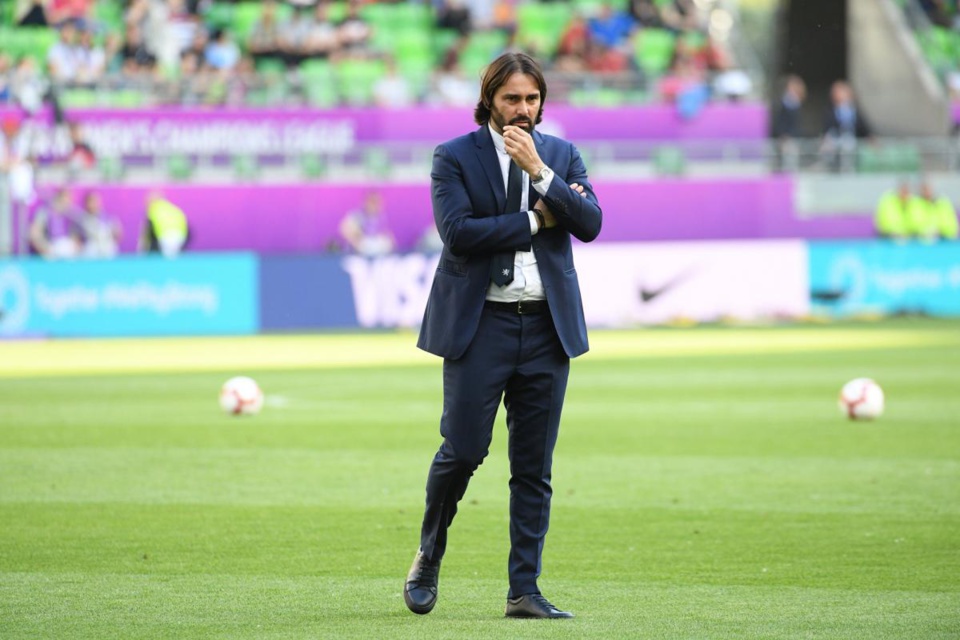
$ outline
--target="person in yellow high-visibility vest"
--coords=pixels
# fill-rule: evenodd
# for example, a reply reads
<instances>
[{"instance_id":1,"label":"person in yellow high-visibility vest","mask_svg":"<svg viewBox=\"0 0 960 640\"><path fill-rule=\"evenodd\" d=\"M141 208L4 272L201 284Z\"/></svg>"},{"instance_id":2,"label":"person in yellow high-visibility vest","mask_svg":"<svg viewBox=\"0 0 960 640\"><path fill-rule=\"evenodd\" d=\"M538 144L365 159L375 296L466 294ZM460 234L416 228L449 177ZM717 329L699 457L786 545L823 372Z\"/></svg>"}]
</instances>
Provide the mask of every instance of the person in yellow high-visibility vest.
<instances>
[{"instance_id":1,"label":"person in yellow high-visibility vest","mask_svg":"<svg viewBox=\"0 0 960 640\"><path fill-rule=\"evenodd\" d=\"M913 231L916 236L924 240L931 241L938 239L956 239L958 234L958 226L957 215L953 204L950 199L944 196L937 196L929 182L925 181L920 185L920 194L924 207L914 212Z\"/></svg>"},{"instance_id":2,"label":"person in yellow high-visibility vest","mask_svg":"<svg viewBox=\"0 0 960 640\"><path fill-rule=\"evenodd\" d=\"M185 214L181 209L154 190L147 195L146 218L143 233L140 240L140 249L147 252L160 253L166 257L174 257L182 251L189 241L190 237L189 225Z\"/></svg>"},{"instance_id":3,"label":"person in yellow high-visibility vest","mask_svg":"<svg viewBox=\"0 0 960 640\"><path fill-rule=\"evenodd\" d=\"M898 240L906 240L911 234L909 212L912 202L916 199L911 195L910 186L907 181L902 181L896 191L889 191L883 195L878 203L874 219L876 232L881 237Z\"/></svg>"}]
</instances>

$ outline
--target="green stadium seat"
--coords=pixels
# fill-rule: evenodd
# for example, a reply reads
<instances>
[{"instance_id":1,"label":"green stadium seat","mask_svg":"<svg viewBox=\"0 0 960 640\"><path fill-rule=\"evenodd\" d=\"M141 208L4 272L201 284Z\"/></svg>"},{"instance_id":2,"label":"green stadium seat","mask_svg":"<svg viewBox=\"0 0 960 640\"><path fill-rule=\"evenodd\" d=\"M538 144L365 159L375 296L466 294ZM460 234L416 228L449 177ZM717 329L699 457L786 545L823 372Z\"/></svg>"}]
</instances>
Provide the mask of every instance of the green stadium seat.
<instances>
[{"instance_id":1,"label":"green stadium seat","mask_svg":"<svg viewBox=\"0 0 960 640\"><path fill-rule=\"evenodd\" d=\"M385 63L381 60L347 59L335 64L333 68L338 92L346 103L353 106L369 105L373 103L373 86L384 75L386 70Z\"/></svg>"},{"instance_id":2,"label":"green stadium seat","mask_svg":"<svg viewBox=\"0 0 960 640\"><path fill-rule=\"evenodd\" d=\"M140 108L144 103L144 93L140 91L132 89L118 89L105 93L109 104L112 108L122 108L133 109Z\"/></svg>"},{"instance_id":3,"label":"green stadium seat","mask_svg":"<svg viewBox=\"0 0 960 640\"><path fill-rule=\"evenodd\" d=\"M660 175L670 175L675 176L684 175L686 168L686 158L682 149L672 145L665 145L655 149L652 156L653 166L656 173Z\"/></svg>"},{"instance_id":4,"label":"green stadium seat","mask_svg":"<svg viewBox=\"0 0 960 640\"><path fill-rule=\"evenodd\" d=\"M672 32L662 29L649 28L639 31L634 40L634 59L639 68L649 76L660 76L668 69L674 53L676 36Z\"/></svg>"},{"instance_id":5,"label":"green stadium seat","mask_svg":"<svg viewBox=\"0 0 960 640\"><path fill-rule=\"evenodd\" d=\"M123 179L125 172L125 168L123 164L122 159L114 156L98 156L97 161L97 167L102 180L106 182L117 182Z\"/></svg>"},{"instance_id":6,"label":"green stadium seat","mask_svg":"<svg viewBox=\"0 0 960 640\"><path fill-rule=\"evenodd\" d=\"M455 46L461 37L459 33L455 31L447 29L437 29L432 32L431 37L431 45L437 64L441 61L448 50Z\"/></svg>"},{"instance_id":7,"label":"green stadium seat","mask_svg":"<svg viewBox=\"0 0 960 640\"><path fill-rule=\"evenodd\" d=\"M184 155L176 154L167 158L166 167L168 175L173 181L184 181L189 180L192 176L195 168L192 159Z\"/></svg>"},{"instance_id":8,"label":"green stadium seat","mask_svg":"<svg viewBox=\"0 0 960 640\"><path fill-rule=\"evenodd\" d=\"M220 29L230 27L233 19L234 7L233 3L217 2L212 2L207 4L202 16L205 25L211 29Z\"/></svg>"},{"instance_id":9,"label":"green stadium seat","mask_svg":"<svg viewBox=\"0 0 960 640\"><path fill-rule=\"evenodd\" d=\"M99 105L100 101L98 93L91 89L76 89L65 89L61 91L59 95L60 103L64 109L78 109L95 107Z\"/></svg>"},{"instance_id":10,"label":"green stadium seat","mask_svg":"<svg viewBox=\"0 0 960 640\"><path fill-rule=\"evenodd\" d=\"M559 43L559 39L571 18L571 13L567 3L538 3L530 2L517 6L517 40L520 45L528 48L540 56L552 56L555 52Z\"/></svg>"},{"instance_id":11,"label":"green stadium seat","mask_svg":"<svg viewBox=\"0 0 960 640\"><path fill-rule=\"evenodd\" d=\"M492 29L494 30L478 31L472 33L466 43L463 53L465 55L477 57L486 57L487 61L491 60L503 50L507 43L507 37L506 33L500 30Z\"/></svg>"},{"instance_id":12,"label":"green stadium seat","mask_svg":"<svg viewBox=\"0 0 960 640\"><path fill-rule=\"evenodd\" d=\"M858 171L865 173L917 173L921 168L921 158L918 148L913 144L892 142L879 146L868 144L858 145L856 162Z\"/></svg>"},{"instance_id":13,"label":"green stadium seat","mask_svg":"<svg viewBox=\"0 0 960 640\"><path fill-rule=\"evenodd\" d=\"M230 22L230 29L233 35L234 41L241 44L246 42L255 25L259 19L262 12L262 7L260 2L241 2L236 4Z\"/></svg>"},{"instance_id":14,"label":"green stadium seat","mask_svg":"<svg viewBox=\"0 0 960 640\"><path fill-rule=\"evenodd\" d=\"M255 156L245 154L241 155L233 156L231 161L235 178L241 180L252 180L257 178L260 173L260 166Z\"/></svg>"},{"instance_id":15,"label":"green stadium seat","mask_svg":"<svg viewBox=\"0 0 960 640\"><path fill-rule=\"evenodd\" d=\"M392 165L389 156L385 149L378 147L368 147L363 152L362 156L364 168L368 175L377 178L387 178L392 170Z\"/></svg>"},{"instance_id":16,"label":"green stadium seat","mask_svg":"<svg viewBox=\"0 0 960 640\"><path fill-rule=\"evenodd\" d=\"M307 154L300 157L300 166L302 175L306 178L311 179L318 179L323 177L326 173L327 169L326 162L321 158L313 154Z\"/></svg>"}]
</instances>

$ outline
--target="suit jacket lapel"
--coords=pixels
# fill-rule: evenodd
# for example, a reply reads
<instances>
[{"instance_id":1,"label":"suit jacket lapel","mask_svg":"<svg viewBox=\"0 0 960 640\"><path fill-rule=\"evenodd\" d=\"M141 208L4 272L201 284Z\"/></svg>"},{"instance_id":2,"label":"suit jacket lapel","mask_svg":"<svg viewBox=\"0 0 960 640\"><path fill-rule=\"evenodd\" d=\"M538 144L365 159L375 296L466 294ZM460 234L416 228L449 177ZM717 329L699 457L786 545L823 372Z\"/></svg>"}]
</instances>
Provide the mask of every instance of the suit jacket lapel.
<instances>
[{"instance_id":1,"label":"suit jacket lapel","mask_svg":"<svg viewBox=\"0 0 960 640\"><path fill-rule=\"evenodd\" d=\"M477 155L495 196L497 205L493 215L497 215L504 211L506 204L506 194L503 180L503 176L494 144L487 125L483 125L474 135L477 149Z\"/></svg>"},{"instance_id":2,"label":"suit jacket lapel","mask_svg":"<svg viewBox=\"0 0 960 640\"><path fill-rule=\"evenodd\" d=\"M543 138L535 129L532 135L538 155L548 167L549 166L549 162L544 153L542 146ZM532 179L528 181L528 203L530 208L532 209L534 205L541 197L539 193L533 188Z\"/></svg>"}]
</instances>

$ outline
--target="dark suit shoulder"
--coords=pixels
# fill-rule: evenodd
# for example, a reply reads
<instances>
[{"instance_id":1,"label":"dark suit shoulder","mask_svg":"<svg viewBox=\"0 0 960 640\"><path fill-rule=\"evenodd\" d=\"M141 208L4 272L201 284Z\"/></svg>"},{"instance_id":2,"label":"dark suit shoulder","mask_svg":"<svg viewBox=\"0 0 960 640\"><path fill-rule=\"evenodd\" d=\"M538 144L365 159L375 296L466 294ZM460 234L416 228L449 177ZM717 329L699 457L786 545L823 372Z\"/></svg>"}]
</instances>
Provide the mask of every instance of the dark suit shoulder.
<instances>
[{"instance_id":1,"label":"dark suit shoulder","mask_svg":"<svg viewBox=\"0 0 960 640\"><path fill-rule=\"evenodd\" d=\"M478 132L474 131L451 139L438 145L437 152L441 149L454 153L458 153L465 149L475 147L478 143Z\"/></svg>"}]
</instances>

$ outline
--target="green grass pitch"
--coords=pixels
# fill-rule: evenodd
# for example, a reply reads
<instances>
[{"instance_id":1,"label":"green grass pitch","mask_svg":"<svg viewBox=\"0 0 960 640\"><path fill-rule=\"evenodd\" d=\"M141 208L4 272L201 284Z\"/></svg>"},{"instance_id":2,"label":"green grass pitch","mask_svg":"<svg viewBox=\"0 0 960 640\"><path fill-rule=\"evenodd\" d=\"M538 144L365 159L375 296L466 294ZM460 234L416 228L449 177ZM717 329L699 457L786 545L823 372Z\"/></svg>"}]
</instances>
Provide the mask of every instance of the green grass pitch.
<instances>
[{"instance_id":1,"label":"green grass pitch","mask_svg":"<svg viewBox=\"0 0 960 640\"><path fill-rule=\"evenodd\" d=\"M439 442L440 361L417 353L410 334L343 335L0 343L0 638L498 638L960 638L960 322L901 321L778 328L712 328L593 332L594 351L575 362L555 462L553 515L540 586L551 600L578 615L571 621L503 620L508 540L506 430L500 414L491 455L475 475L452 530L437 608L428 617L413 616L404 607L400 589L417 544L427 466ZM887 393L887 413L874 423L847 422L835 406L841 383L858 376L874 377ZM269 398L261 416L229 418L216 405L220 383L236 373L256 377Z\"/></svg>"}]
</instances>

